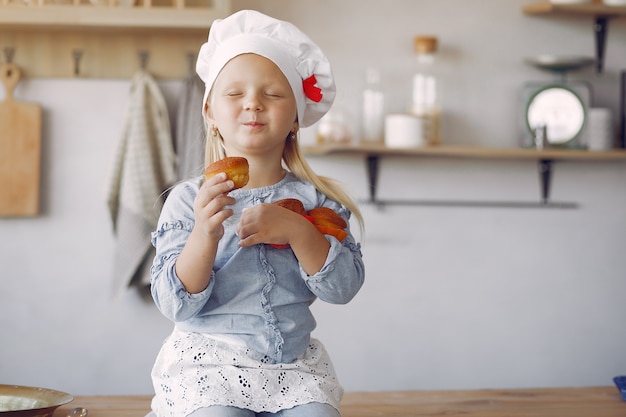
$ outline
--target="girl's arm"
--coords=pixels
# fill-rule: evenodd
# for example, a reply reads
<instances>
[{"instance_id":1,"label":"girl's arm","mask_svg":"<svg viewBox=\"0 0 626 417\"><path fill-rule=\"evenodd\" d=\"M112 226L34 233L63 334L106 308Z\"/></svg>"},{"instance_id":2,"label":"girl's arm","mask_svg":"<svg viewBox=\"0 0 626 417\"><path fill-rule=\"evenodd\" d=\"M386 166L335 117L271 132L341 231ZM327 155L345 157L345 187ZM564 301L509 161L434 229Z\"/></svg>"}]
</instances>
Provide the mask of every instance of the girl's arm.
<instances>
[{"instance_id":1,"label":"girl's arm","mask_svg":"<svg viewBox=\"0 0 626 417\"><path fill-rule=\"evenodd\" d=\"M235 200L225 194L233 188L233 182L227 179L226 174L221 173L207 181L201 186L194 202L194 210L195 222L189 238L179 256L175 266L176 274L187 291L192 294L199 293L208 287L216 255L218 243L224 233L223 222L233 214L232 210L224 207L234 204Z\"/></svg>"},{"instance_id":2,"label":"girl's arm","mask_svg":"<svg viewBox=\"0 0 626 417\"><path fill-rule=\"evenodd\" d=\"M319 272L313 275L306 274L302 269L301 273L302 277L311 291L321 300L329 303L338 304L345 304L352 300L363 285L365 276L364 265L359 244L355 242L353 236L350 234L341 242L331 236L326 236L331 245L325 264Z\"/></svg>"},{"instance_id":3,"label":"girl's arm","mask_svg":"<svg viewBox=\"0 0 626 417\"><path fill-rule=\"evenodd\" d=\"M303 269L310 275L317 273L323 266L330 248L330 244L324 236L316 229L314 225L301 215L287 209L274 204L261 204L244 210L237 228L237 233L240 238L240 247L248 247L259 243L280 245L289 244Z\"/></svg>"},{"instance_id":4,"label":"girl's arm","mask_svg":"<svg viewBox=\"0 0 626 417\"><path fill-rule=\"evenodd\" d=\"M240 238L240 246L245 247L260 243L275 244L289 244L300 265L303 278L312 292L322 300L330 303L343 304L351 300L360 289L364 281L364 268L360 247L350 233L341 243L334 237L321 234L312 223L302 216L289 210L273 204L261 204L244 210L237 231ZM348 222L349 214L346 209L341 209L344 219Z\"/></svg>"},{"instance_id":5,"label":"girl's arm","mask_svg":"<svg viewBox=\"0 0 626 417\"><path fill-rule=\"evenodd\" d=\"M183 321L195 316L204 306L212 291L211 279L212 269L216 254L215 250L216 242L223 234L222 222L232 214L228 209L218 210L226 204L232 203L232 199L223 195L231 186L222 177L203 184L191 182L180 184L171 191L162 209L157 230L152 235L152 242L156 249L156 254L151 270L151 291L155 304L164 316L175 322Z\"/></svg>"}]
</instances>

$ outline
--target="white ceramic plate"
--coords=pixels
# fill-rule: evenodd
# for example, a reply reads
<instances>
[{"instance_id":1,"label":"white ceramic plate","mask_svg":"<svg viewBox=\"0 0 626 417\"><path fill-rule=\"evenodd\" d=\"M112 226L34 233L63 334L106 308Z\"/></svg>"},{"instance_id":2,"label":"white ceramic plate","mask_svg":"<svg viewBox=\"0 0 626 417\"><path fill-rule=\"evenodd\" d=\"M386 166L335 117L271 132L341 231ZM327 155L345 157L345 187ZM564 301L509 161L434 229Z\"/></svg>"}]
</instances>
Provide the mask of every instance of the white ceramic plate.
<instances>
[{"instance_id":1,"label":"white ceramic plate","mask_svg":"<svg viewBox=\"0 0 626 417\"><path fill-rule=\"evenodd\" d=\"M541 69L559 72L560 71L566 71L580 69L592 65L597 61L594 58L581 56L563 56L557 55L546 54L542 55L539 55L535 57L526 59L526 62Z\"/></svg>"},{"instance_id":2,"label":"white ceramic plate","mask_svg":"<svg viewBox=\"0 0 626 417\"><path fill-rule=\"evenodd\" d=\"M73 397L67 393L44 388L10 385L0 385L0 417L6 416L15 417L45 417L52 416L56 408L72 401Z\"/></svg>"}]
</instances>

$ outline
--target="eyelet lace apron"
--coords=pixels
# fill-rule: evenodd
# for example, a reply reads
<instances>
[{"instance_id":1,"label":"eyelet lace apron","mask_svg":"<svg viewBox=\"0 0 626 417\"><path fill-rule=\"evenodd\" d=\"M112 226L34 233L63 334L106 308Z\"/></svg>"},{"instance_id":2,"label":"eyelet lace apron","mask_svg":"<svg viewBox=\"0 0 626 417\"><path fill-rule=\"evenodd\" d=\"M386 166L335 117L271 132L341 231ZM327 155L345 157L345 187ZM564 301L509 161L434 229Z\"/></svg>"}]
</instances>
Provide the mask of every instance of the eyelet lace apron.
<instances>
[{"instance_id":1,"label":"eyelet lace apron","mask_svg":"<svg viewBox=\"0 0 626 417\"><path fill-rule=\"evenodd\" d=\"M313 402L327 403L338 409L343 390L336 377L332 363L323 345L317 340L312 338L304 355L292 363L269 363L266 357L243 346L212 338L208 335L175 330L164 343L157 357L152 373L155 395L152 401L152 409L158 417L184 417L200 408L214 405L231 406L259 412L273 412Z\"/></svg>"}]
</instances>

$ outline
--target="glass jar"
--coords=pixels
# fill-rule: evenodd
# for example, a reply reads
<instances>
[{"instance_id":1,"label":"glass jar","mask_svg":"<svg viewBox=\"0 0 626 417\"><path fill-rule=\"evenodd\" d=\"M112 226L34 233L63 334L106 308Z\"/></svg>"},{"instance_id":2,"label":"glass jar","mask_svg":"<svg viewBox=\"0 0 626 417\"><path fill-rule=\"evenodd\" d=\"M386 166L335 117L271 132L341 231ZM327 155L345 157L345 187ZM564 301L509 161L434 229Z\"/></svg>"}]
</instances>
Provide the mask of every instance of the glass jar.
<instances>
[{"instance_id":1,"label":"glass jar","mask_svg":"<svg viewBox=\"0 0 626 417\"><path fill-rule=\"evenodd\" d=\"M363 91L362 102L361 125L361 137L362 141L371 142L382 142L384 139L384 94L381 87L380 72L374 68L368 68L366 74L365 87Z\"/></svg>"},{"instance_id":2,"label":"glass jar","mask_svg":"<svg viewBox=\"0 0 626 417\"><path fill-rule=\"evenodd\" d=\"M429 145L435 145L440 143L440 131L439 127L440 121L441 109L439 101L439 91L436 60L436 54L438 46L438 38L430 36L418 36L414 38L414 46L416 57L416 68L412 82L412 96L410 112L423 120L424 142Z\"/></svg>"}]
</instances>

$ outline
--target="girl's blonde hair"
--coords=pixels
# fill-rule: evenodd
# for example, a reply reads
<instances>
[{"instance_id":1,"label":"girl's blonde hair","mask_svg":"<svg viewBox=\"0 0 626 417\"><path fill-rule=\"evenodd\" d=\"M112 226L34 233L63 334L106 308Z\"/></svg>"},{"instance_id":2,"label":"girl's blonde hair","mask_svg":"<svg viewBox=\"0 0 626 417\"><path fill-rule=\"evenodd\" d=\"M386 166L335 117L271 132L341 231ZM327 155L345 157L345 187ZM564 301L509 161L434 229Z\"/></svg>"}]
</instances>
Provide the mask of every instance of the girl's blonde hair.
<instances>
[{"instance_id":1,"label":"girl's blonde hair","mask_svg":"<svg viewBox=\"0 0 626 417\"><path fill-rule=\"evenodd\" d=\"M312 183L316 189L331 199L345 206L354 214L358 221L362 233L364 226L364 221L360 209L356 203L346 191L334 180L330 178L318 175L314 172L301 153L299 145L297 141L297 133L291 133L286 139L282 157L284 163L288 170L301 179ZM219 132L207 124L206 129L207 135L205 153L205 167L218 160L223 159L226 155Z\"/></svg>"}]
</instances>

